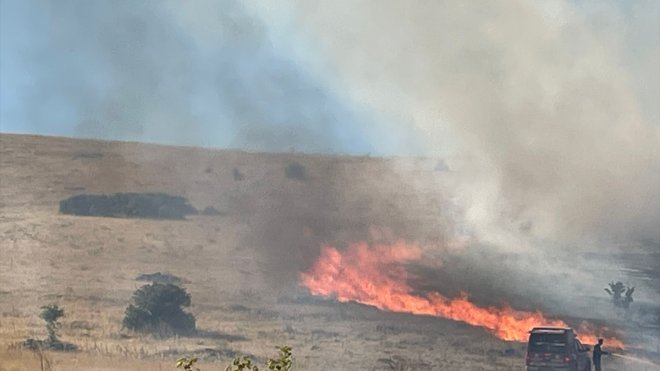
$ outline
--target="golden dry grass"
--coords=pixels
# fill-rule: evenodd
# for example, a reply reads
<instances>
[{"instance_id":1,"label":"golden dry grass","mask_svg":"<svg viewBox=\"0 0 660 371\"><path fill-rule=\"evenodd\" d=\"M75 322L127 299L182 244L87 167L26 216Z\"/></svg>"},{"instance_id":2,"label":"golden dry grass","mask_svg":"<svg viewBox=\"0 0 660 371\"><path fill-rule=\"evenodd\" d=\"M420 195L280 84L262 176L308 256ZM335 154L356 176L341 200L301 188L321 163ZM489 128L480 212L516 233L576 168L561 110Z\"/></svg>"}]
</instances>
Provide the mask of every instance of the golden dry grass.
<instances>
[{"instance_id":1,"label":"golden dry grass","mask_svg":"<svg viewBox=\"0 0 660 371\"><path fill-rule=\"evenodd\" d=\"M444 233L436 224L444 217L433 206L440 198L433 161L420 159L398 164L396 174L388 170L394 160L313 156L289 154L272 155L167 147L130 143L103 142L1 134L0 139L0 355L0 371L41 370L40 357L15 345L29 337L45 338L44 324L38 317L39 306L53 301L65 309L60 337L80 347L79 353L44 353L53 370L172 370L175 358L201 351L203 371L222 370L233 354L251 354L262 360L275 354L275 345L293 345L298 370L388 370L393 363L408 365L410 369L457 370L523 370L523 345L500 341L480 329L438 319L381 312L364 306L311 299L295 283L296 272L310 262L307 252L330 238L347 241L374 227L387 226L380 232L438 243ZM127 333L121 329L122 314L134 290L144 283L135 281L136 275L158 271L172 273L190 281L184 285L192 295L192 310L206 336L160 339ZM99 218L59 215L58 201L76 193L130 192L162 191L187 197L197 207L213 206L223 213L217 216L195 216L183 221ZM309 178L303 182L286 179L283 169L292 160L304 164ZM399 177L428 177L412 188ZM247 179L237 183L230 174L238 166ZM406 211L429 209L422 214Z\"/></svg>"}]
</instances>

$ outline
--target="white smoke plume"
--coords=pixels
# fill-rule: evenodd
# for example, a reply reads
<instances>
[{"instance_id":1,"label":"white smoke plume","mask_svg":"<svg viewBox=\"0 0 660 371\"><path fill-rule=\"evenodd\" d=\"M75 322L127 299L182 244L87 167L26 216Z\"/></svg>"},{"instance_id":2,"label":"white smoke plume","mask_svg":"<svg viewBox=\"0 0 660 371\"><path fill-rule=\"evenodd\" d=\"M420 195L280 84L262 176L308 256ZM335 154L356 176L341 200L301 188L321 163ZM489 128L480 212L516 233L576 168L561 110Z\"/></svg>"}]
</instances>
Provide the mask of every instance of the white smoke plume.
<instances>
[{"instance_id":1,"label":"white smoke plume","mask_svg":"<svg viewBox=\"0 0 660 371\"><path fill-rule=\"evenodd\" d=\"M658 78L658 33L643 33L660 18L658 2L648 2L627 6L625 11L632 14L624 19L615 3L584 4L570 1L540 2L516 1L388 1L364 0L323 2L293 1L273 15L267 3L257 3L253 8L281 30L283 18L295 32L292 38L305 39L317 54L301 48L298 54L319 74L350 95L353 101L370 108L382 122L412 125L424 133L420 146L430 153L448 155L450 167L458 174L457 189L467 220L484 239L501 244L513 243L520 234L553 241L660 239L660 127L657 114ZM374 137L389 124L385 124L372 130Z\"/></svg>"}]
</instances>

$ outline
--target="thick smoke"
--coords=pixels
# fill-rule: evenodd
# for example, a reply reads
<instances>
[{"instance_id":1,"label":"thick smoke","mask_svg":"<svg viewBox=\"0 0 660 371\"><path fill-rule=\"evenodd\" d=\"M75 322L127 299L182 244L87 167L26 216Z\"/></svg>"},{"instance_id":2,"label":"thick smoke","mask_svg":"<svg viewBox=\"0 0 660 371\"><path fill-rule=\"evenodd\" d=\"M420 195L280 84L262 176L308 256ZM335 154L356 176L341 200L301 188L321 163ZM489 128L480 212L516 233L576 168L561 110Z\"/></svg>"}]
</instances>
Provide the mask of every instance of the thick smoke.
<instances>
[{"instance_id":1,"label":"thick smoke","mask_svg":"<svg viewBox=\"0 0 660 371\"><path fill-rule=\"evenodd\" d=\"M609 316L612 312L596 310L591 298L603 296L602 286L619 275L617 262L582 255L585 251L644 243L660 246L660 128L657 100L660 89L658 46L660 11L657 1L630 5L601 3L592 6L569 1L536 3L521 1L430 1L416 2L363 0L326 2L294 1L274 15L262 1L253 7L272 29L288 29L287 38L315 43L316 55L300 52L296 54L318 77L327 79L358 103L371 108L377 124L396 122L424 133L417 145L427 153L446 157L450 171L444 175L445 194L455 203L454 228L447 228L442 220L437 225L445 231L462 231L454 238L471 237L469 250L437 253L445 268L410 267L419 277L417 287L456 296L461 289L470 292L476 302L486 305L509 303L520 308L549 310L552 314ZM651 287L638 290L638 298L658 303ZM399 209L402 220L426 211L412 207ZM422 189L425 181L407 177L408 185ZM374 126L374 132L389 126Z\"/></svg>"},{"instance_id":2,"label":"thick smoke","mask_svg":"<svg viewBox=\"0 0 660 371\"><path fill-rule=\"evenodd\" d=\"M637 19L658 20L658 2L616 9L621 4L590 6L571 2L536 3L521 1L435 1L415 2L363 0L322 3L294 1L287 18L318 44L320 57L307 59L318 70L337 78L353 100L369 106L384 117L406 117L425 134L424 146L450 155L449 166L457 172L456 183L468 223L481 238L500 245L520 244L520 236L562 241L597 240L660 239L660 126L657 121L657 101L649 104L647 92L658 95L658 32L648 35L641 33L644 26L634 26ZM630 38L636 46L646 46L640 53L626 44ZM638 89L642 75L648 85ZM618 13L633 13L624 20ZM631 73L633 66L647 69Z\"/></svg>"},{"instance_id":3,"label":"thick smoke","mask_svg":"<svg viewBox=\"0 0 660 371\"><path fill-rule=\"evenodd\" d=\"M174 144L228 147L265 151L289 151L366 153L373 151L364 134L363 119L345 102L321 83L312 77L288 55L271 44L268 32L259 20L247 13L241 3L233 1L86 1L82 0L48 1L2 2L3 91L3 129L72 136L157 142Z\"/></svg>"}]
</instances>

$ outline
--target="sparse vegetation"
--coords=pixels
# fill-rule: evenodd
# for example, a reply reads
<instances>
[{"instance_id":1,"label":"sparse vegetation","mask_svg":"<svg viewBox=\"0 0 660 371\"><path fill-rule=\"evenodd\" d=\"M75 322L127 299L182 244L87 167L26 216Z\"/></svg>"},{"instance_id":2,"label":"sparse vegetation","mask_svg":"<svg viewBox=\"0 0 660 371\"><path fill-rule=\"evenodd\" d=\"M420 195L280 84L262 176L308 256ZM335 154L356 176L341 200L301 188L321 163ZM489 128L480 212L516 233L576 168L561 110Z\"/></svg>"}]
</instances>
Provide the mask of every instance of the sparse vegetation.
<instances>
[{"instance_id":1,"label":"sparse vegetation","mask_svg":"<svg viewBox=\"0 0 660 371\"><path fill-rule=\"evenodd\" d=\"M50 304L41 307L40 318L46 322L46 327L48 335L48 341L52 343L58 342L59 340L57 336L57 329L59 326L58 320L64 315L64 310L55 304Z\"/></svg>"},{"instance_id":2,"label":"sparse vegetation","mask_svg":"<svg viewBox=\"0 0 660 371\"><path fill-rule=\"evenodd\" d=\"M279 353L277 358L268 359L265 366L267 370L290 371L293 366L292 348L288 346L277 347ZM259 367L247 356L236 357L230 365L225 368L225 371L259 371ZM177 360L176 367L181 368L186 371L202 371L198 368L194 367L198 360L196 357L184 357Z\"/></svg>"},{"instance_id":3,"label":"sparse vegetation","mask_svg":"<svg viewBox=\"0 0 660 371\"><path fill-rule=\"evenodd\" d=\"M64 316L64 310L55 304L49 304L41 307L41 311L39 317L46 322L46 329L48 336L46 340L40 340L29 338L23 344L26 348L37 351L41 351L44 349L68 351L75 350L75 345L60 341L57 331L60 326L58 320Z\"/></svg>"},{"instance_id":4,"label":"sparse vegetation","mask_svg":"<svg viewBox=\"0 0 660 371\"><path fill-rule=\"evenodd\" d=\"M190 295L182 288L173 284L164 284L155 282L149 285L142 286L133 294L132 303L127 307L123 321L123 327L135 331L156 334L163 336L175 334L180 335L190 335L196 332L194 315L183 311L183 307L188 307L191 303Z\"/></svg>"},{"instance_id":5,"label":"sparse vegetation","mask_svg":"<svg viewBox=\"0 0 660 371\"><path fill-rule=\"evenodd\" d=\"M176 365L177 368L181 368L186 371L202 371L198 368L194 367L198 360L199 359L195 357L187 358L189 357L185 357L178 359Z\"/></svg>"},{"instance_id":6,"label":"sparse vegetation","mask_svg":"<svg viewBox=\"0 0 660 371\"><path fill-rule=\"evenodd\" d=\"M278 347L279 353L278 358L274 359L269 359L267 363L268 370L276 370L289 371L293 366L292 348L288 346Z\"/></svg>"},{"instance_id":7,"label":"sparse vegetation","mask_svg":"<svg viewBox=\"0 0 660 371\"><path fill-rule=\"evenodd\" d=\"M613 303L615 307L620 307L626 309L628 309L633 300L632 296L636 287L627 287L620 281L615 282L609 282L609 288L604 289L610 296Z\"/></svg>"},{"instance_id":8,"label":"sparse vegetation","mask_svg":"<svg viewBox=\"0 0 660 371\"><path fill-rule=\"evenodd\" d=\"M291 162L293 163L289 163L285 169L285 174L287 178L297 180L302 180L306 179L306 171L304 166L299 163L295 162Z\"/></svg>"},{"instance_id":9,"label":"sparse vegetation","mask_svg":"<svg viewBox=\"0 0 660 371\"><path fill-rule=\"evenodd\" d=\"M252 360L247 356L240 358L235 358L231 365L227 366L226 371L260 371L257 365L253 364Z\"/></svg>"},{"instance_id":10,"label":"sparse vegetation","mask_svg":"<svg viewBox=\"0 0 660 371\"><path fill-rule=\"evenodd\" d=\"M379 360L386 365L388 370L395 371L409 371L413 370L412 366L411 366L409 361L399 356L393 356L386 359Z\"/></svg>"},{"instance_id":11,"label":"sparse vegetation","mask_svg":"<svg viewBox=\"0 0 660 371\"><path fill-rule=\"evenodd\" d=\"M39 348L41 349L36 349L34 353L35 357L39 362L40 370L43 371L52 371L53 367L52 368L53 363L52 358L43 350L45 349Z\"/></svg>"}]
</instances>

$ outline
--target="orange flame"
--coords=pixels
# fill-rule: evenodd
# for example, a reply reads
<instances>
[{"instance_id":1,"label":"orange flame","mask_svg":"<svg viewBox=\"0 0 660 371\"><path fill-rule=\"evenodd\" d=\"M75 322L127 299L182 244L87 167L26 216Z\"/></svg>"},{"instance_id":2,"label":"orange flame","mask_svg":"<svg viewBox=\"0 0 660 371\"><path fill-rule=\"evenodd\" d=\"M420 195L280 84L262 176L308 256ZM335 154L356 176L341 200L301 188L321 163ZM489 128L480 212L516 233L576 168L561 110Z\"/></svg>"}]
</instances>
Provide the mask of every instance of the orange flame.
<instances>
[{"instance_id":1,"label":"orange flame","mask_svg":"<svg viewBox=\"0 0 660 371\"><path fill-rule=\"evenodd\" d=\"M343 253L331 246L323 246L320 257L309 272L300 274L301 281L314 295L333 296L340 302L353 301L373 306L383 310L441 317L464 322L474 326L484 327L500 339L511 341L526 342L530 328L537 326L553 326L568 327L564 321L546 318L540 311L532 312L518 311L508 306L500 308L494 307L482 308L470 302L464 292L460 297L451 299L435 292L422 296L412 294L413 290L407 283L408 274L403 263L423 259L423 251L417 246L399 242L393 245L377 245L370 247L365 243L351 244ZM588 324L583 324L579 329L581 342L594 345L602 331L591 331ZM608 338L607 346L623 348L623 343L615 338Z\"/></svg>"}]
</instances>

